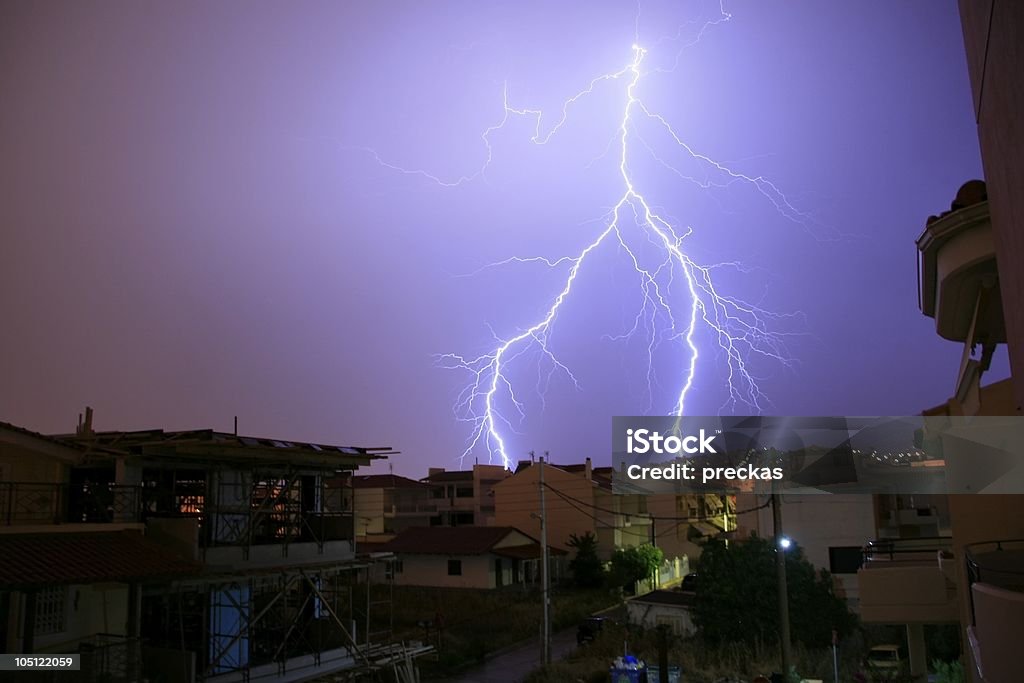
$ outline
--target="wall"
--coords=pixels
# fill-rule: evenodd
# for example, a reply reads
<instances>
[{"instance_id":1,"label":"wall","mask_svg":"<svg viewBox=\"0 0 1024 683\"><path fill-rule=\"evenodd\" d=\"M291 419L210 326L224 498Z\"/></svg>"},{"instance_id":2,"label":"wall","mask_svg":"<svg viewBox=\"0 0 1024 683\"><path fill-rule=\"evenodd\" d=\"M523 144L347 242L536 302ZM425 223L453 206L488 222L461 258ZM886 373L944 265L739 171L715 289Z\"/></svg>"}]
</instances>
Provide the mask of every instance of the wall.
<instances>
[{"instance_id":1,"label":"wall","mask_svg":"<svg viewBox=\"0 0 1024 683\"><path fill-rule=\"evenodd\" d=\"M454 556L399 554L403 570L395 574L395 582L400 585L410 585L467 588L493 588L495 584L494 577L494 562L496 557L490 554L475 556ZM448 559L458 559L462 561L462 576L448 576ZM503 564L510 561L503 559Z\"/></svg>"},{"instance_id":2,"label":"wall","mask_svg":"<svg viewBox=\"0 0 1024 683\"><path fill-rule=\"evenodd\" d=\"M637 600L628 600L627 605L628 620L630 624L641 625L646 628L656 628L661 620L672 625L674 635L687 636L696 633L696 628L694 624L690 610L686 606L645 603Z\"/></svg>"},{"instance_id":3,"label":"wall","mask_svg":"<svg viewBox=\"0 0 1024 683\"><path fill-rule=\"evenodd\" d=\"M829 570L830 566L829 547L862 547L876 536L874 498L867 494L839 494L833 495L817 494L789 494L782 496L782 525L784 533L802 548L806 557L816 568ZM756 531L760 537L774 537L771 505L741 518L741 537L747 536L750 531ZM857 574L835 575L837 590L846 598L851 609L857 610L858 592ZM756 498L750 494L737 497L737 507L743 509L752 508L766 500L762 496Z\"/></svg>"},{"instance_id":4,"label":"wall","mask_svg":"<svg viewBox=\"0 0 1024 683\"><path fill-rule=\"evenodd\" d=\"M0 473L3 481L16 482L60 483L67 482L67 465L60 459L47 456L33 449L24 448L17 445L0 442Z\"/></svg>"},{"instance_id":5,"label":"wall","mask_svg":"<svg viewBox=\"0 0 1024 683\"><path fill-rule=\"evenodd\" d=\"M122 635L126 634L128 595L128 584L110 583L109 584L69 585L66 592L64 630L58 633L36 636L33 649L38 653L62 653L76 651L78 642L100 633ZM8 618L10 627L9 634L8 651L20 651L24 613L24 593L13 593Z\"/></svg>"},{"instance_id":6,"label":"wall","mask_svg":"<svg viewBox=\"0 0 1024 683\"><path fill-rule=\"evenodd\" d=\"M594 485L579 474L568 473L550 465L544 467L545 483L581 503L573 503L562 498L550 490L546 491L545 501L548 520L548 545L570 551L568 544L570 535L574 533L580 536L587 532L596 533L595 517L601 520L601 515L588 506L594 506ZM539 465L534 465L506 479L494 486L496 512L495 525L516 527L536 539L540 539L540 521L530 515L540 513L538 481ZM602 537L601 555L607 560L613 549L611 540Z\"/></svg>"},{"instance_id":7,"label":"wall","mask_svg":"<svg viewBox=\"0 0 1024 683\"><path fill-rule=\"evenodd\" d=\"M1020 414L1024 399L1024 229L1024 132L1024 80L1019 77L1024 71L1024 4L1018 0L959 0L963 31L993 225L1004 313L1007 329L1016 414Z\"/></svg>"}]
</instances>

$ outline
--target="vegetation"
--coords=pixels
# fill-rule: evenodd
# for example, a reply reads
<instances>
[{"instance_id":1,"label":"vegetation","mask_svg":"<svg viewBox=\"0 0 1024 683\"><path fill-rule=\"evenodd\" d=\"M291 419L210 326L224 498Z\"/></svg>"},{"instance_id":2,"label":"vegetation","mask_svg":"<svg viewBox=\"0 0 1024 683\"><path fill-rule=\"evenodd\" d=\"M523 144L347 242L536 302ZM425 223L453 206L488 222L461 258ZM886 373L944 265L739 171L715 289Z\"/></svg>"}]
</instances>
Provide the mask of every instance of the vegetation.
<instances>
[{"instance_id":1,"label":"vegetation","mask_svg":"<svg viewBox=\"0 0 1024 683\"><path fill-rule=\"evenodd\" d=\"M438 657L417 660L425 678L447 675L478 663L494 652L531 638L538 638L542 603L539 590L516 587L494 590L401 586L394 586L393 603L394 635L397 640L419 640L438 646ZM616 601L604 590L554 589L552 595L552 626L554 631L572 627L591 614L613 605Z\"/></svg>"},{"instance_id":2,"label":"vegetation","mask_svg":"<svg viewBox=\"0 0 1024 683\"><path fill-rule=\"evenodd\" d=\"M686 683L748 682L758 675L768 675L779 669L779 651L777 646L758 641L753 643L709 643L700 637L674 638L670 641L669 663L682 669ZM633 627L614 626L603 629L594 642L580 648L564 661L555 663L546 669L533 672L525 681L531 683L607 683L609 668L615 657L622 655L624 641L631 653L651 664L657 663L657 635L653 629L645 630ZM830 647L812 649L797 644L793 649L794 667L802 678L832 680L832 652ZM863 645L856 632L845 647L840 649L840 681L851 681L860 670Z\"/></svg>"},{"instance_id":3,"label":"vegetation","mask_svg":"<svg viewBox=\"0 0 1024 683\"><path fill-rule=\"evenodd\" d=\"M574 584L577 588L588 589L600 588L605 582L605 570L597 552L597 540L593 533L588 531L582 536L571 534L568 542L569 546L575 550L575 557L569 562L569 568L572 574Z\"/></svg>"},{"instance_id":4,"label":"vegetation","mask_svg":"<svg viewBox=\"0 0 1024 683\"><path fill-rule=\"evenodd\" d=\"M932 665L936 674L936 679L937 683L964 683L965 677L963 667L961 662L957 661L948 662L940 660L933 660Z\"/></svg>"},{"instance_id":5,"label":"vegetation","mask_svg":"<svg viewBox=\"0 0 1024 683\"><path fill-rule=\"evenodd\" d=\"M698 572L709 580L702 581L694 606L694 620L704 639L711 643L778 643L778 609L776 575L776 551L772 542L752 535L748 540L728 545L718 540L709 541L704 547L698 566ZM835 594L831 577L826 571L817 571L804 557L801 549L794 544L786 552L786 564L792 641L813 649L829 646L833 628L844 638L850 635L856 627L856 619L849 611L844 600Z\"/></svg>"},{"instance_id":6,"label":"vegetation","mask_svg":"<svg viewBox=\"0 0 1024 683\"><path fill-rule=\"evenodd\" d=\"M614 587L621 587L628 593L632 593L637 582L644 581L652 577L661 565L664 558L662 550L649 544L644 544L637 547L618 549L612 554L609 573L609 580Z\"/></svg>"}]
</instances>

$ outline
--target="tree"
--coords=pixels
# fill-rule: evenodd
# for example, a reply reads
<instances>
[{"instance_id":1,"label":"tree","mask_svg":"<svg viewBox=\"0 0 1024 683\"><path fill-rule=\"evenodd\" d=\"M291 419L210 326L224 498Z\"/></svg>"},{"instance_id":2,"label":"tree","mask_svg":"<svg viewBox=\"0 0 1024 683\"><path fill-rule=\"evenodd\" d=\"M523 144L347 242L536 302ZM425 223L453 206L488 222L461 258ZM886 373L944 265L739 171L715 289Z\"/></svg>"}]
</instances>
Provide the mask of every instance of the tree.
<instances>
[{"instance_id":1,"label":"tree","mask_svg":"<svg viewBox=\"0 0 1024 683\"><path fill-rule=\"evenodd\" d=\"M649 544L644 544L639 546L616 550L611 557L610 574L610 579L615 586L625 588L627 592L633 592L636 583L651 578L661 565L664 558L663 552L658 548Z\"/></svg>"},{"instance_id":2,"label":"tree","mask_svg":"<svg viewBox=\"0 0 1024 683\"><path fill-rule=\"evenodd\" d=\"M597 540L592 532L587 532L582 536L571 534L567 545L575 550L576 554L569 564L570 571L572 572L575 585L581 588L595 588L603 585L605 578L605 571L602 563L597 553Z\"/></svg>"},{"instance_id":3,"label":"tree","mask_svg":"<svg viewBox=\"0 0 1024 683\"><path fill-rule=\"evenodd\" d=\"M713 540L705 544L698 565L701 583L696 595L693 614L695 623L707 640L713 642L778 642L778 609L774 543L755 536L728 546L721 540ZM801 549L794 543L785 551L792 639L811 647L822 647L831 643L831 629L836 629L841 637L848 635L856 625L855 617L849 612L844 599L835 595L831 575L823 570L819 572L805 559Z\"/></svg>"}]
</instances>

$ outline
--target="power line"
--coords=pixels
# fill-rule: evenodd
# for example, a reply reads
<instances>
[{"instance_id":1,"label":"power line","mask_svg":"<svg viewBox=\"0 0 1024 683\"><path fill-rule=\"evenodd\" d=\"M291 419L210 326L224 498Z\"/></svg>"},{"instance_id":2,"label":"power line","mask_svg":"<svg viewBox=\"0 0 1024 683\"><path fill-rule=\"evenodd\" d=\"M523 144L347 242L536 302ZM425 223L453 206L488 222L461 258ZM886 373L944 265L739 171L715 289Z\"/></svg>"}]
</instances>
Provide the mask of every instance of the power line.
<instances>
[{"instance_id":1,"label":"power line","mask_svg":"<svg viewBox=\"0 0 1024 683\"><path fill-rule=\"evenodd\" d=\"M546 483L544 487L551 491L568 502L572 501L601 512L616 515L629 515L648 518L655 521L676 521L680 522L699 521L705 521L719 517L724 514L737 515L745 514L766 508L772 503L770 498L764 503L754 507L742 510L711 515L667 516L655 515L648 513L629 513L605 508L574 497L559 490Z\"/></svg>"}]
</instances>

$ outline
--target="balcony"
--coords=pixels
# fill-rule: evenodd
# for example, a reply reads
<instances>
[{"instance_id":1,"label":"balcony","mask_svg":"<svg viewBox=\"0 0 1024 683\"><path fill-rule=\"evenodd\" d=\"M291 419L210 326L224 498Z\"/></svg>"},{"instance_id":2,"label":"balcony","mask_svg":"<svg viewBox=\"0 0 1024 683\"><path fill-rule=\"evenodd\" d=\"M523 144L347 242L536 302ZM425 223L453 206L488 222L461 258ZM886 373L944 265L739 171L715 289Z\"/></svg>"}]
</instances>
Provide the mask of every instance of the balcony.
<instances>
[{"instance_id":1,"label":"balcony","mask_svg":"<svg viewBox=\"0 0 1024 683\"><path fill-rule=\"evenodd\" d=\"M935 319L937 333L946 339L963 342L974 342L973 336L993 344L1006 342L997 278L996 258L988 203L985 198L983 185L979 188L974 181L962 187L950 212L929 219L926 229L916 242L920 253L919 270L919 303L922 313ZM986 294L992 300L984 301Z\"/></svg>"},{"instance_id":2,"label":"balcony","mask_svg":"<svg viewBox=\"0 0 1024 683\"><path fill-rule=\"evenodd\" d=\"M970 585L971 624L968 628L968 637L973 662L979 679L987 683L1010 683L1020 680L1019 636L1024 630L1024 540L1005 540L973 544L966 547L968 580Z\"/></svg>"},{"instance_id":3,"label":"balcony","mask_svg":"<svg viewBox=\"0 0 1024 683\"><path fill-rule=\"evenodd\" d=\"M954 623L958 621L954 560L952 553L952 539L943 537L882 540L870 543L863 551L864 561L857 574L861 615L864 622L909 624L914 623Z\"/></svg>"},{"instance_id":4,"label":"balcony","mask_svg":"<svg viewBox=\"0 0 1024 683\"><path fill-rule=\"evenodd\" d=\"M436 503L402 503L393 505L392 504L391 515L420 515L427 514L432 515L437 513L438 507Z\"/></svg>"},{"instance_id":5,"label":"balcony","mask_svg":"<svg viewBox=\"0 0 1024 683\"><path fill-rule=\"evenodd\" d=\"M12 527L19 526L68 524L125 523L138 523L141 517L140 486L99 483L73 484L56 483L1 482L0 487L0 526Z\"/></svg>"}]
</instances>

